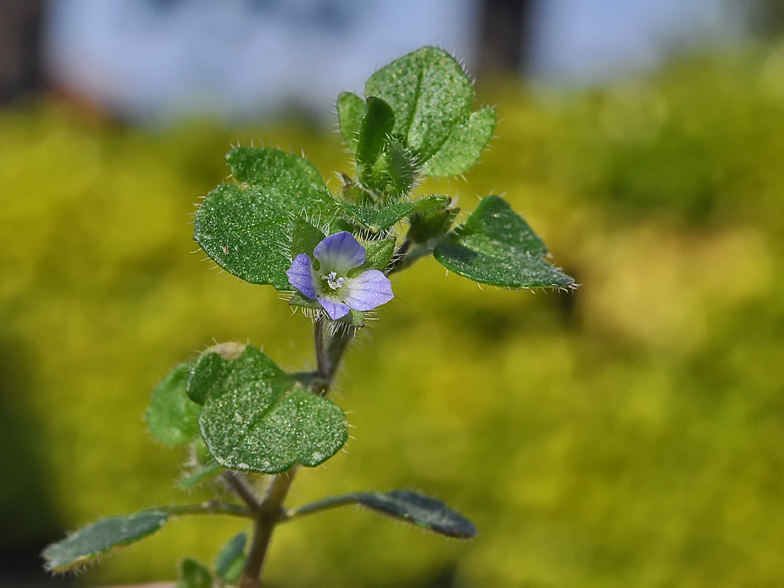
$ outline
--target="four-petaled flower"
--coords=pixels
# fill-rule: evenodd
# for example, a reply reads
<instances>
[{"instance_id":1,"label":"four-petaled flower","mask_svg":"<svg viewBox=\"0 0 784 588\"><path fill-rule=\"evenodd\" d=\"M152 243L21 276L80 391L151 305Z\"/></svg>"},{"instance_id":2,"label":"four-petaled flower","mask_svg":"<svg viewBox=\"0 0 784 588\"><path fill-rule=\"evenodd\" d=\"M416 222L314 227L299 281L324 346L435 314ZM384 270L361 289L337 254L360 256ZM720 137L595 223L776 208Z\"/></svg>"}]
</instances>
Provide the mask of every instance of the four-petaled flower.
<instances>
[{"instance_id":1,"label":"four-petaled flower","mask_svg":"<svg viewBox=\"0 0 784 588\"><path fill-rule=\"evenodd\" d=\"M337 320L348 314L350 310L365 311L373 309L391 300L394 296L391 289L391 282L381 271L373 269L365 271L353 277L348 277L349 272L365 263L366 259L366 251L349 232L344 231L326 237L315 248L313 255L319 263L319 270L314 269L310 256L304 253L296 256L286 273L290 282L305 298L317 300L332 320Z\"/></svg>"}]
</instances>

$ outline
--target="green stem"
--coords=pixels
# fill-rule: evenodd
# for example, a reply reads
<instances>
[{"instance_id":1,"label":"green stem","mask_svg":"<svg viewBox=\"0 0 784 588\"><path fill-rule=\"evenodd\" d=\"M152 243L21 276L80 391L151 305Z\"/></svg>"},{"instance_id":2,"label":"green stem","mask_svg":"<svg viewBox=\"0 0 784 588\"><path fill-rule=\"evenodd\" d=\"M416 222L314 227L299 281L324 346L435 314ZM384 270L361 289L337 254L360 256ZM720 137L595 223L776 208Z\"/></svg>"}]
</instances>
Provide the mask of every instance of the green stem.
<instances>
[{"instance_id":1,"label":"green stem","mask_svg":"<svg viewBox=\"0 0 784 588\"><path fill-rule=\"evenodd\" d=\"M223 473L223 477L226 482L237 495L247 504L248 508L251 512L257 512L260 506L252 489L248 487L246 483L233 472L229 470Z\"/></svg>"},{"instance_id":2,"label":"green stem","mask_svg":"<svg viewBox=\"0 0 784 588\"><path fill-rule=\"evenodd\" d=\"M346 505L358 503L357 497L353 494L343 495L344 496L333 497L314 502L297 508L286 511L285 517L280 520L278 524L283 523L314 513Z\"/></svg>"},{"instance_id":3,"label":"green stem","mask_svg":"<svg viewBox=\"0 0 784 588\"><path fill-rule=\"evenodd\" d=\"M177 505L164 508L164 510L171 515L176 515L219 514L253 518L253 512L248 508L233 504L223 503L217 500L211 500L199 504L183 505Z\"/></svg>"},{"instance_id":4,"label":"green stem","mask_svg":"<svg viewBox=\"0 0 784 588\"><path fill-rule=\"evenodd\" d=\"M285 514L282 504L288 492L297 469L293 468L287 472L275 475L271 482L255 516L254 535L240 583L240 588L259 588L261 572L274 528L277 523Z\"/></svg>"},{"instance_id":5,"label":"green stem","mask_svg":"<svg viewBox=\"0 0 784 588\"><path fill-rule=\"evenodd\" d=\"M314 328L314 338L317 363L317 373L319 378L323 380L327 379L329 369L327 357L325 351L323 331L324 319L319 319L315 321Z\"/></svg>"},{"instance_id":6,"label":"green stem","mask_svg":"<svg viewBox=\"0 0 784 588\"><path fill-rule=\"evenodd\" d=\"M326 348L326 355L328 367L326 380L327 382L327 389L324 393L328 392L328 388L332 383L343 356L349 344L353 339L355 335L355 329L351 328L341 329L332 336L329 341Z\"/></svg>"}]
</instances>

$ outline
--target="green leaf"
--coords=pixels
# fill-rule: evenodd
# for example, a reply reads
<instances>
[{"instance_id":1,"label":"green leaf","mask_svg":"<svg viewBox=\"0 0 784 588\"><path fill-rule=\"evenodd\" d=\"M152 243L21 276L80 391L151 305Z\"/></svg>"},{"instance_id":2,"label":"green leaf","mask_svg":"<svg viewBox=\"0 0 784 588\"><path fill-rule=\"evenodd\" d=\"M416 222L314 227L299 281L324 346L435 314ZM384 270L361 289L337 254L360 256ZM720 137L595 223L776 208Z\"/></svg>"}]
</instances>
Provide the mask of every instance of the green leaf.
<instances>
[{"instance_id":1,"label":"green leaf","mask_svg":"<svg viewBox=\"0 0 784 588\"><path fill-rule=\"evenodd\" d=\"M338 96L337 106L341 133L347 145L352 151L356 152L359 139L359 134L366 105L364 100L355 94L348 92L343 92Z\"/></svg>"},{"instance_id":2,"label":"green leaf","mask_svg":"<svg viewBox=\"0 0 784 588\"><path fill-rule=\"evenodd\" d=\"M372 96L367 98L365 112L362 119L356 151L356 158L358 166L358 175L361 182L370 183L373 175L373 166L387 144L388 136L394 127L395 119L392 109L384 100Z\"/></svg>"},{"instance_id":3,"label":"green leaf","mask_svg":"<svg viewBox=\"0 0 784 588\"><path fill-rule=\"evenodd\" d=\"M452 203L451 199L446 199L438 205L428 210L417 212L409 217L410 226L405 240L415 243L421 244L443 236L450 230L459 210L457 207L452 207Z\"/></svg>"},{"instance_id":4,"label":"green leaf","mask_svg":"<svg viewBox=\"0 0 784 588\"><path fill-rule=\"evenodd\" d=\"M363 241L362 244L365 248L366 252L366 261L358 268L349 274L354 272L361 273L368 270L373 269L381 271L385 270L394 253L396 241L393 237L388 239L369 241Z\"/></svg>"},{"instance_id":5,"label":"green leaf","mask_svg":"<svg viewBox=\"0 0 784 588\"><path fill-rule=\"evenodd\" d=\"M362 205L372 205L375 201L373 196L365 187L353 182L351 179L344 175L344 184L342 192L344 200Z\"/></svg>"},{"instance_id":6,"label":"green leaf","mask_svg":"<svg viewBox=\"0 0 784 588\"><path fill-rule=\"evenodd\" d=\"M448 198L441 196L430 196L413 202L399 202L392 204L375 207L343 203L340 204L340 210L347 216L365 227L377 232L388 229L411 214L422 212L441 206L445 203L450 202Z\"/></svg>"},{"instance_id":7,"label":"green leaf","mask_svg":"<svg viewBox=\"0 0 784 588\"><path fill-rule=\"evenodd\" d=\"M473 523L455 511L448 508L442 501L410 491L397 490L386 493L374 492L359 492L325 499L290 511L289 518L295 518L333 508L350 504L358 504L375 511L449 537L465 539L474 537L477 533Z\"/></svg>"},{"instance_id":8,"label":"green leaf","mask_svg":"<svg viewBox=\"0 0 784 588\"><path fill-rule=\"evenodd\" d=\"M272 473L285 471L297 463L310 467L321 464L335 454L347 440L348 433L344 412L330 400L312 394L293 378L285 373L257 349L247 346L238 356L235 349L228 355L211 351L200 357L194 367L188 383L188 394L193 400L205 402L198 422L203 438L215 460L225 468Z\"/></svg>"},{"instance_id":9,"label":"green leaf","mask_svg":"<svg viewBox=\"0 0 784 588\"><path fill-rule=\"evenodd\" d=\"M562 288L574 286L574 280L544 260L548 252L544 244L523 219L513 212L507 202L497 196L485 197L465 223L447 235L434 251L434 257L447 269L477 282L512 288L527 288L550 287Z\"/></svg>"},{"instance_id":10,"label":"green leaf","mask_svg":"<svg viewBox=\"0 0 784 588\"><path fill-rule=\"evenodd\" d=\"M231 389L244 385L255 387L262 386L271 389L289 389L293 382L290 377L265 355L254 347L232 342L214 345L200 356L192 369L186 390L190 398L198 404L204 404L211 399L216 399ZM205 440L209 448L209 443Z\"/></svg>"},{"instance_id":11,"label":"green leaf","mask_svg":"<svg viewBox=\"0 0 784 588\"><path fill-rule=\"evenodd\" d=\"M322 192L326 190L321 174L315 166L302 157L271 148L238 147L228 152L226 156L226 162L232 174L237 181L252 186L262 186L294 193L300 193L312 191Z\"/></svg>"},{"instance_id":12,"label":"green leaf","mask_svg":"<svg viewBox=\"0 0 784 588\"><path fill-rule=\"evenodd\" d=\"M285 273L290 268L291 218L295 215L309 218L332 217L336 205L316 168L303 158L273 149L260 149L243 147L229 152L227 159L232 172L244 185L224 184L209 193L197 212L194 223L194 239L219 266L248 282L259 284L269 284L279 290L292 290Z\"/></svg>"},{"instance_id":13,"label":"green leaf","mask_svg":"<svg viewBox=\"0 0 784 588\"><path fill-rule=\"evenodd\" d=\"M493 109L485 108L472 113L467 117L460 120L452 129L448 137L437 152L422 165L422 171L425 175L437 177L446 177L458 175L472 168L480 158L482 152L493 136L496 123L496 114Z\"/></svg>"},{"instance_id":14,"label":"green leaf","mask_svg":"<svg viewBox=\"0 0 784 588\"><path fill-rule=\"evenodd\" d=\"M474 537L477 532L472 522L453 510L449 509L442 501L414 492L402 490L396 490L386 493L371 492L355 494L356 500L361 505L386 515L408 522L436 533L455 538L465 539Z\"/></svg>"},{"instance_id":15,"label":"green leaf","mask_svg":"<svg viewBox=\"0 0 784 588\"><path fill-rule=\"evenodd\" d=\"M392 140L387 143L387 155L386 174L388 182L388 194L399 197L408 194L414 183L415 178L414 167L415 163L408 151L398 141Z\"/></svg>"},{"instance_id":16,"label":"green leaf","mask_svg":"<svg viewBox=\"0 0 784 588\"><path fill-rule=\"evenodd\" d=\"M388 239L369 241L363 241L360 243L364 246L366 253L366 261L360 266L352 270L348 273L348 277L352 278L368 270L374 269L381 271L385 270L394 253L396 241L393 237Z\"/></svg>"},{"instance_id":17,"label":"green leaf","mask_svg":"<svg viewBox=\"0 0 784 588\"><path fill-rule=\"evenodd\" d=\"M451 56L442 50L434 47L425 47L406 55L386 66L372 75L366 84L366 96L376 96L382 98L392 107L395 117L394 133L404 138L408 147L415 150L422 164L436 154L452 133L453 127L460 123L469 115L474 96L472 85L459 63Z\"/></svg>"},{"instance_id":18,"label":"green leaf","mask_svg":"<svg viewBox=\"0 0 784 588\"><path fill-rule=\"evenodd\" d=\"M181 561L179 580L176 588L211 588L212 584L212 575L208 569L195 559L190 558L186 558Z\"/></svg>"},{"instance_id":19,"label":"green leaf","mask_svg":"<svg viewBox=\"0 0 784 588\"><path fill-rule=\"evenodd\" d=\"M64 572L81 567L114 550L139 540L157 531L168 521L169 515L161 510L150 510L131 515L116 516L103 519L91 525L82 528L61 541L48 546L42 553L47 570L55 572Z\"/></svg>"},{"instance_id":20,"label":"green leaf","mask_svg":"<svg viewBox=\"0 0 784 588\"><path fill-rule=\"evenodd\" d=\"M305 220L297 217L292 220L292 234L291 257L292 259L300 254L305 253L312 257L315 248L326 236L317 228Z\"/></svg>"},{"instance_id":21,"label":"green leaf","mask_svg":"<svg viewBox=\"0 0 784 588\"><path fill-rule=\"evenodd\" d=\"M214 565L216 573L220 578L226 582L234 582L240 577L247 558L244 552L247 541L247 535L243 532L231 538L224 545L217 557Z\"/></svg>"},{"instance_id":22,"label":"green leaf","mask_svg":"<svg viewBox=\"0 0 784 588\"><path fill-rule=\"evenodd\" d=\"M186 386L192 367L188 364L180 364L173 369L158 385L153 393L151 404L146 413L147 424L154 437L163 444L172 446L190 442L198 433L198 416L201 410L200 406L190 400L186 393Z\"/></svg>"},{"instance_id":23,"label":"green leaf","mask_svg":"<svg viewBox=\"0 0 784 588\"><path fill-rule=\"evenodd\" d=\"M177 481L175 485L178 489L185 490L192 488L201 483L212 479L217 473L221 472L225 469L216 463L206 465L197 465L185 473L181 479Z\"/></svg>"}]
</instances>

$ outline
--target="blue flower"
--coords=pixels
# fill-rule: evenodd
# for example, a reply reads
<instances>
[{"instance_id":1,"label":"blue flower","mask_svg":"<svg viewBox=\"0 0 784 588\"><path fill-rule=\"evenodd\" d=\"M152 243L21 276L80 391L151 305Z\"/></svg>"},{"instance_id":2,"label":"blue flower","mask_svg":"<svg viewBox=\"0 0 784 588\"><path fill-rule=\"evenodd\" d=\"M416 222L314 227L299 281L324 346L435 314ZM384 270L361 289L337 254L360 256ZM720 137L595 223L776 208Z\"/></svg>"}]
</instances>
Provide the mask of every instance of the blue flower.
<instances>
[{"instance_id":1,"label":"blue flower","mask_svg":"<svg viewBox=\"0 0 784 588\"><path fill-rule=\"evenodd\" d=\"M337 320L348 314L350 310L365 311L375 308L391 300L394 296L391 289L391 282L381 271L373 269L365 271L355 277L348 277L349 272L365 263L366 251L349 232L343 231L327 237L316 246L313 255L319 263L319 269L315 270L308 254L298 254L286 273L290 282L304 297L317 300L332 320Z\"/></svg>"}]
</instances>

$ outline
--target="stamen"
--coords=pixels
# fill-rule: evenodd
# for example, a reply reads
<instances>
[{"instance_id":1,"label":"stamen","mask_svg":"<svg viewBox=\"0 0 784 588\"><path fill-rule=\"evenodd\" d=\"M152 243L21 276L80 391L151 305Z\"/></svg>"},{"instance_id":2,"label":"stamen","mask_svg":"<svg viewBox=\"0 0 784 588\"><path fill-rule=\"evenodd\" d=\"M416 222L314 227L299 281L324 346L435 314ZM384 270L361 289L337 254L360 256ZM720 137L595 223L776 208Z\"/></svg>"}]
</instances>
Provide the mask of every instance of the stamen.
<instances>
[{"instance_id":1,"label":"stamen","mask_svg":"<svg viewBox=\"0 0 784 588\"><path fill-rule=\"evenodd\" d=\"M326 280L328 285L331 290L336 290L342 287L344 283L344 277L338 277L336 271L331 271L328 275L322 276L322 279Z\"/></svg>"}]
</instances>

